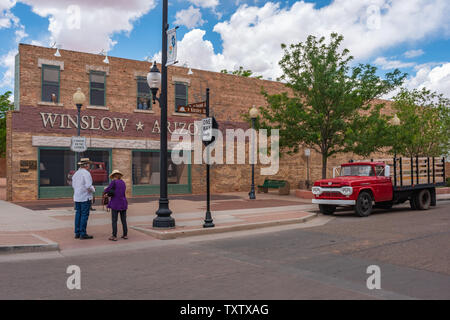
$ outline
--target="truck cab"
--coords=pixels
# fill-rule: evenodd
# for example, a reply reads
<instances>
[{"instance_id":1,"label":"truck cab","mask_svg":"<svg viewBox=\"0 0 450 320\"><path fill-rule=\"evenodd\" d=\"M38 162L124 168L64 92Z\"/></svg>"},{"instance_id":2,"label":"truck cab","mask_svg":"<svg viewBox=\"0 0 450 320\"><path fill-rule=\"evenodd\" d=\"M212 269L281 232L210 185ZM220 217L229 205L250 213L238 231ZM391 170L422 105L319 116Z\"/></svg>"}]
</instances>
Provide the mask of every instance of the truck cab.
<instances>
[{"instance_id":1,"label":"truck cab","mask_svg":"<svg viewBox=\"0 0 450 320\"><path fill-rule=\"evenodd\" d=\"M390 175L390 167L384 163L380 162L351 162L342 164L338 176L330 179L317 180L312 188L312 192L314 196L312 203L318 204L321 212L325 214L333 214L337 206L354 206L356 213L360 216L368 216L371 212L374 203L387 207L392 206L393 196L393 186Z\"/></svg>"}]
</instances>

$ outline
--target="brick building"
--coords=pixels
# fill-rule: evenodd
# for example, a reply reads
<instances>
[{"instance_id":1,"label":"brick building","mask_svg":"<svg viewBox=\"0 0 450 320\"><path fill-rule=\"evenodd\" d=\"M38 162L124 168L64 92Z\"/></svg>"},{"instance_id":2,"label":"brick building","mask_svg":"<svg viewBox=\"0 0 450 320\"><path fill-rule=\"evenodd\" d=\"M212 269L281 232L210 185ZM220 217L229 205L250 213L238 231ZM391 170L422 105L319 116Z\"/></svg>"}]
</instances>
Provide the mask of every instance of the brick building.
<instances>
[{"instance_id":1,"label":"brick building","mask_svg":"<svg viewBox=\"0 0 450 320\"><path fill-rule=\"evenodd\" d=\"M148 87L145 78L152 65L148 62L109 57L109 63L104 63L104 56L64 50L60 50L61 56L55 57L55 49L21 44L16 58L15 81L15 110L7 115L7 200L15 201L52 198L71 197L70 174L76 167L75 154L69 149L71 137L76 135L77 112L71 97L79 87L87 97L81 113L81 135L87 137L89 150L83 155L94 161L92 174L95 184L100 186L108 184L108 173L115 169L122 170L127 187L128 196L159 194L159 132L160 110L158 103L152 105ZM177 112L177 106L204 100L206 88L211 88L211 109L221 128L249 128L242 116L253 105L262 105L266 102L260 92L262 86L270 93L287 90L281 83L199 70L190 75L187 68L172 66L168 68L168 104L169 136L177 128L185 128L194 133L194 122L205 116ZM205 165L175 165L171 163L169 167L169 194L205 193ZM224 165L212 166L212 192L249 191L251 173L249 165ZM287 179L294 189L307 178L305 154L301 151L298 155L281 157L279 173L272 178ZM321 177L321 157L313 152L309 161L311 181ZM329 172L344 159L350 159L350 155L329 159ZM259 175L259 164L256 169L256 183L261 185L265 177Z\"/></svg>"}]
</instances>

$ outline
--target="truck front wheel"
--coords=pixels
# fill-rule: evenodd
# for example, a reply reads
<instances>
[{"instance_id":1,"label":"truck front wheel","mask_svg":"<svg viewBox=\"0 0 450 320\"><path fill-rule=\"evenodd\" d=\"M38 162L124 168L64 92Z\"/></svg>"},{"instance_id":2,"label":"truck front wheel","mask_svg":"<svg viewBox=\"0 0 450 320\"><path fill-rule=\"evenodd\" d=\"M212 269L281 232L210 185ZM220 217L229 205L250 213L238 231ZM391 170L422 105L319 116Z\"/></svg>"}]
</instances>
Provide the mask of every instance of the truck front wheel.
<instances>
[{"instance_id":1,"label":"truck front wheel","mask_svg":"<svg viewBox=\"0 0 450 320\"><path fill-rule=\"evenodd\" d=\"M322 214L327 215L331 215L335 212L336 208L336 206L329 205L325 205L319 204L319 209Z\"/></svg>"},{"instance_id":2,"label":"truck front wheel","mask_svg":"<svg viewBox=\"0 0 450 320\"><path fill-rule=\"evenodd\" d=\"M369 192L363 191L359 194L355 207L355 212L358 216L362 217L366 217L370 215L372 211L372 205L373 207L372 201L372 197Z\"/></svg>"},{"instance_id":3,"label":"truck front wheel","mask_svg":"<svg viewBox=\"0 0 450 320\"><path fill-rule=\"evenodd\" d=\"M417 195L416 204L417 202L418 209L423 210L428 210L430 206L431 202L431 195L429 190L427 189L422 189Z\"/></svg>"}]
</instances>

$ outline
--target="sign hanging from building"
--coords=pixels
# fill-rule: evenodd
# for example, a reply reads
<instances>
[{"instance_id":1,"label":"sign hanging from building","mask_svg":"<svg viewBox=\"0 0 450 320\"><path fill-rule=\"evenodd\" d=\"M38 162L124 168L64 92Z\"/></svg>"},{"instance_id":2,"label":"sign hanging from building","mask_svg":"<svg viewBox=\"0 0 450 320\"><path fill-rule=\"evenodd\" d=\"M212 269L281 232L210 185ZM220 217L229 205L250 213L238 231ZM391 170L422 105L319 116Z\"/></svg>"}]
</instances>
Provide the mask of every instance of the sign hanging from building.
<instances>
[{"instance_id":1,"label":"sign hanging from building","mask_svg":"<svg viewBox=\"0 0 450 320\"><path fill-rule=\"evenodd\" d=\"M203 101L203 102L192 103L185 106L179 106L177 112L184 113L189 113L206 114L206 102Z\"/></svg>"},{"instance_id":2,"label":"sign hanging from building","mask_svg":"<svg viewBox=\"0 0 450 320\"><path fill-rule=\"evenodd\" d=\"M71 151L81 153L81 152L85 152L87 149L86 137L73 136L71 140L71 145L70 147Z\"/></svg>"},{"instance_id":3,"label":"sign hanging from building","mask_svg":"<svg viewBox=\"0 0 450 320\"><path fill-rule=\"evenodd\" d=\"M176 63L177 55L177 45L176 28L169 30L167 32L168 45L167 48L167 61L166 66L172 65Z\"/></svg>"}]
</instances>

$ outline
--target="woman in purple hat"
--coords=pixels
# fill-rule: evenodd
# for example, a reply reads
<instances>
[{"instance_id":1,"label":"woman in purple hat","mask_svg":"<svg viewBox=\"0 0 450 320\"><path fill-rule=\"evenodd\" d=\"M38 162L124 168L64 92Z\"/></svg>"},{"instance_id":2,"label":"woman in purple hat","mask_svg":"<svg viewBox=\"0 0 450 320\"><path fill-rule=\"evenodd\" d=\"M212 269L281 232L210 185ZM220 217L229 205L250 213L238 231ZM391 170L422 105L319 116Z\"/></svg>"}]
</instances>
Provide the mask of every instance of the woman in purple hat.
<instances>
[{"instance_id":1,"label":"woman in purple hat","mask_svg":"<svg viewBox=\"0 0 450 320\"><path fill-rule=\"evenodd\" d=\"M110 177L112 180L108 187L104 189L104 194L108 194L111 198L110 202L109 202L107 207L111 209L112 215L112 236L108 239L113 241L117 241L117 227L118 215L120 214L121 221L123 229L122 239L128 239L127 234L128 230L127 227L126 216L128 205L126 197L126 183L122 180L123 174L119 170L115 170L111 173Z\"/></svg>"}]
</instances>

